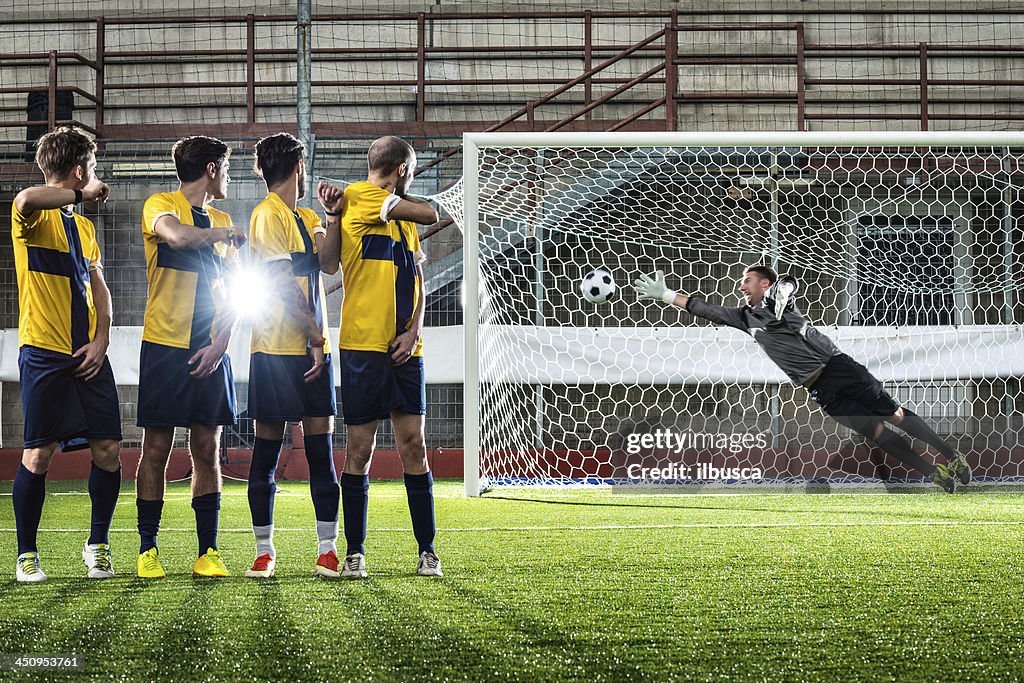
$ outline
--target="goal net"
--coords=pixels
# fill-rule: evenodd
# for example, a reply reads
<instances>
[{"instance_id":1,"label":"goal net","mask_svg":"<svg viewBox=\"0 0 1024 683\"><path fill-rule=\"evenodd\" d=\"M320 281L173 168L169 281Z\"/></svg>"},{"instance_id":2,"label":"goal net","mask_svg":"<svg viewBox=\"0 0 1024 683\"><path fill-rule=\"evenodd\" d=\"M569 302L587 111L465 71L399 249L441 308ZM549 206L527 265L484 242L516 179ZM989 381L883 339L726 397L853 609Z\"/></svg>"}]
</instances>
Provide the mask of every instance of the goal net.
<instances>
[{"instance_id":1,"label":"goal net","mask_svg":"<svg viewBox=\"0 0 1024 683\"><path fill-rule=\"evenodd\" d=\"M874 374L898 403L911 409L969 459L979 482L1012 482L1021 477L1022 375L1024 368L1021 225L1024 136L1001 133L799 133L619 134L467 134L464 187L439 198L464 226L466 492L472 495L496 486L602 484L678 486L781 486L797 489L851 485L912 485L926 480L823 414L803 387L793 385L747 333L714 325L659 302L638 301L632 286L638 276L664 270L669 288L729 307L744 305L737 288L747 265L766 264L799 280L795 304L813 325ZM580 295L579 281L596 267L610 271L619 289L609 303L595 306ZM945 461L930 446L913 442L926 461Z\"/></svg>"}]
</instances>

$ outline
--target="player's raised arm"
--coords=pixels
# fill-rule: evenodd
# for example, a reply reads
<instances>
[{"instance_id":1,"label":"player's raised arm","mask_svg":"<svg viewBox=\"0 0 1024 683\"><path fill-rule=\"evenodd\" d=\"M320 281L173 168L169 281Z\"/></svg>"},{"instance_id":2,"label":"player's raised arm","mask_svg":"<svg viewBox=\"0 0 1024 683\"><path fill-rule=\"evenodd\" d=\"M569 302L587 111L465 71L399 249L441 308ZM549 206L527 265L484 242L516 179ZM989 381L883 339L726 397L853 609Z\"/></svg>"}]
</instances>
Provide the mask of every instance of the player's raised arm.
<instances>
[{"instance_id":1,"label":"player's raised arm","mask_svg":"<svg viewBox=\"0 0 1024 683\"><path fill-rule=\"evenodd\" d=\"M423 225L432 225L438 221L438 212L427 200L406 195L393 204L385 217L389 220L411 221Z\"/></svg>"},{"instance_id":2,"label":"player's raised arm","mask_svg":"<svg viewBox=\"0 0 1024 683\"><path fill-rule=\"evenodd\" d=\"M245 243L246 239L245 232L237 226L217 227L205 229L190 225L182 224L175 215L165 214L156 219L153 225L154 231L158 237L174 249L198 249L210 246L218 242L230 242L237 247Z\"/></svg>"},{"instance_id":3,"label":"player's raised arm","mask_svg":"<svg viewBox=\"0 0 1024 683\"><path fill-rule=\"evenodd\" d=\"M344 189L328 183L321 182L318 186L317 192L318 198L324 210L325 218L325 233L315 235L318 258L322 272L332 275L337 273L340 267L341 233L341 218L344 208Z\"/></svg>"},{"instance_id":4,"label":"player's raised arm","mask_svg":"<svg viewBox=\"0 0 1024 683\"><path fill-rule=\"evenodd\" d=\"M55 209L85 201L105 200L109 195L109 187L103 182L94 176L82 189L73 189L44 185L27 188L18 193L14 200L14 205L20 214L27 215L42 210Z\"/></svg>"},{"instance_id":5,"label":"player's raised arm","mask_svg":"<svg viewBox=\"0 0 1024 683\"><path fill-rule=\"evenodd\" d=\"M665 303L684 310L693 315L720 324L747 331L743 308L732 308L711 304L698 298L680 294L666 287L664 271L658 271L651 276L643 275L633 283L638 299L648 299L659 300Z\"/></svg>"}]
</instances>

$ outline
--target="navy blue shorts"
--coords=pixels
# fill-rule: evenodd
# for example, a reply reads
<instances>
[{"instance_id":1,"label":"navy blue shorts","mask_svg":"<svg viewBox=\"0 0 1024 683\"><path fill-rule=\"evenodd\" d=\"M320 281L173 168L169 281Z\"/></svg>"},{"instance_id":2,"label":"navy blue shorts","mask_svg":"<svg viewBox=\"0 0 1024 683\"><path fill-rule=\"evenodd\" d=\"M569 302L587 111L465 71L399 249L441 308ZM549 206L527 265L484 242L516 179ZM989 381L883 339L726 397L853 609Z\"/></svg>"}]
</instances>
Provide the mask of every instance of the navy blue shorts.
<instances>
[{"instance_id":1,"label":"navy blue shorts","mask_svg":"<svg viewBox=\"0 0 1024 683\"><path fill-rule=\"evenodd\" d=\"M393 366L390 354L385 352L350 350L341 349L339 353L341 398L344 421L347 425L365 424L389 417L392 411L422 415L426 414L426 396L423 357L412 357L403 365Z\"/></svg>"},{"instance_id":2,"label":"navy blue shorts","mask_svg":"<svg viewBox=\"0 0 1024 683\"><path fill-rule=\"evenodd\" d=\"M304 375L311 368L312 360L307 356L293 356L253 353L250 360L248 406L248 417L262 422L299 421L306 417L321 417L334 416L336 412L336 403L331 354L326 355L324 368L316 380L310 383L304 382Z\"/></svg>"},{"instance_id":3,"label":"navy blue shorts","mask_svg":"<svg viewBox=\"0 0 1024 683\"><path fill-rule=\"evenodd\" d=\"M22 346L19 353L20 390L24 414L24 448L37 448L56 441L61 449L66 452L88 448L87 439L106 439L121 440L122 436L117 389L109 360L105 358L99 374L90 381L85 381L72 374L84 359L30 346Z\"/></svg>"},{"instance_id":4,"label":"navy blue shorts","mask_svg":"<svg viewBox=\"0 0 1024 683\"><path fill-rule=\"evenodd\" d=\"M193 424L212 426L236 424L237 418L235 389L230 358L225 354L222 363L211 376L201 379L193 378L189 373L194 368L187 363L197 351L172 347L143 341L140 358L137 423L141 427L187 427Z\"/></svg>"}]
</instances>

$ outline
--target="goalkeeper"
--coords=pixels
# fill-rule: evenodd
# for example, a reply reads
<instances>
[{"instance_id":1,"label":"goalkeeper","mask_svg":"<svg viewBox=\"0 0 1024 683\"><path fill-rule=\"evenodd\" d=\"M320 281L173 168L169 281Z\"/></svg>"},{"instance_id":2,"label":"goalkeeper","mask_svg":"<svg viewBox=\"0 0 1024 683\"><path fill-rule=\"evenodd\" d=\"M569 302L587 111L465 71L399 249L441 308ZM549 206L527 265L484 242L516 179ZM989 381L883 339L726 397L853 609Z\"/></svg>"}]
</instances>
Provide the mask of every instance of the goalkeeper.
<instances>
[{"instance_id":1,"label":"goalkeeper","mask_svg":"<svg viewBox=\"0 0 1024 683\"><path fill-rule=\"evenodd\" d=\"M679 294L666 288L664 272L659 271L652 277L643 275L634 283L638 298L659 300L717 324L733 327L751 335L768 356L794 383L805 387L826 412L841 424L856 431L902 462L926 475L946 492L953 493L957 481L964 486L971 481L971 470L965 458L928 427L920 417L908 409L899 406L867 368L839 350L832 340L811 326L792 300L798 286L796 279L787 275L781 277L769 266L754 265L746 268L739 289L747 304L736 308L711 304L701 299ZM930 464L921 457L904 437L885 426L886 421L935 448L948 460L947 464Z\"/></svg>"}]
</instances>

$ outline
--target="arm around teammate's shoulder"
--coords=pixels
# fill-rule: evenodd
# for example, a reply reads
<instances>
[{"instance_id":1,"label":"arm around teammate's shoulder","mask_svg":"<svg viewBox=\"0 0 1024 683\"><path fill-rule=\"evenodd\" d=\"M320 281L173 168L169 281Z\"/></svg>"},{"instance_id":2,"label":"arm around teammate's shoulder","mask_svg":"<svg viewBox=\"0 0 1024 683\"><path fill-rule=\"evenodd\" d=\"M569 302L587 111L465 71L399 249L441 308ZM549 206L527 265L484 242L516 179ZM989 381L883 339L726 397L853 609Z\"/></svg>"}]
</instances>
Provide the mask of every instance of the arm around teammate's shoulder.
<instances>
[{"instance_id":1,"label":"arm around teammate's shoulder","mask_svg":"<svg viewBox=\"0 0 1024 683\"><path fill-rule=\"evenodd\" d=\"M438 214L435 208L426 200L407 195L396 202L388 213L389 220L411 221L423 225L432 225L438 221Z\"/></svg>"}]
</instances>

